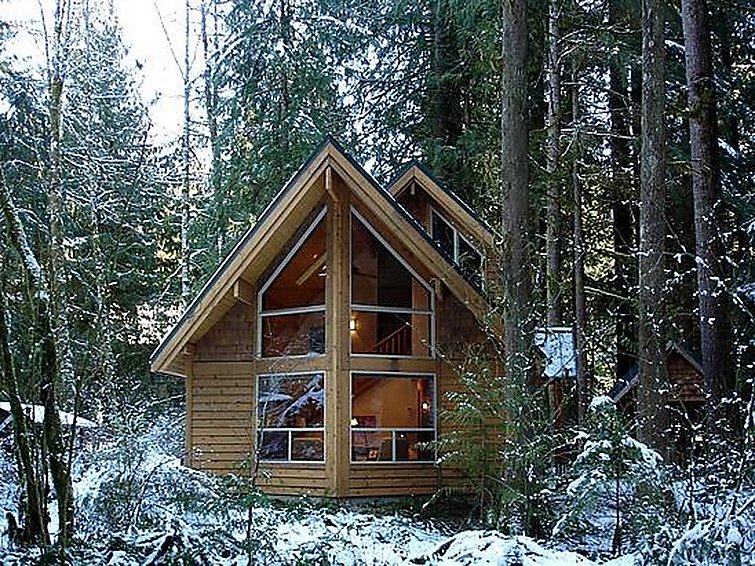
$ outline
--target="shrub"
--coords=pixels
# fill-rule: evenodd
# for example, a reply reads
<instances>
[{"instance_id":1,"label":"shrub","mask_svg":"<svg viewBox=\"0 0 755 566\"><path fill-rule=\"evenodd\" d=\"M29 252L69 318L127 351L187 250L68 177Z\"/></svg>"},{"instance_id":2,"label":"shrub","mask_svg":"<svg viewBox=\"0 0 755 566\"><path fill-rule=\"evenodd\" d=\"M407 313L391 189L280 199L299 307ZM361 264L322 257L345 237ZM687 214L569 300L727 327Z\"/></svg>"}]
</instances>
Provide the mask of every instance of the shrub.
<instances>
[{"instance_id":1,"label":"shrub","mask_svg":"<svg viewBox=\"0 0 755 566\"><path fill-rule=\"evenodd\" d=\"M657 536L663 536L664 528L670 518L670 492L661 458L658 454L629 435L621 414L617 410L612 400L607 397L596 397L590 405L586 421L586 430L579 432L576 440L584 444L572 467L572 480L566 490L566 511L554 528L553 535L588 540L600 548L608 547L614 555L620 553L624 543L631 543L634 548L640 550L658 549ZM610 546L605 543L610 535Z\"/></svg>"}]
</instances>

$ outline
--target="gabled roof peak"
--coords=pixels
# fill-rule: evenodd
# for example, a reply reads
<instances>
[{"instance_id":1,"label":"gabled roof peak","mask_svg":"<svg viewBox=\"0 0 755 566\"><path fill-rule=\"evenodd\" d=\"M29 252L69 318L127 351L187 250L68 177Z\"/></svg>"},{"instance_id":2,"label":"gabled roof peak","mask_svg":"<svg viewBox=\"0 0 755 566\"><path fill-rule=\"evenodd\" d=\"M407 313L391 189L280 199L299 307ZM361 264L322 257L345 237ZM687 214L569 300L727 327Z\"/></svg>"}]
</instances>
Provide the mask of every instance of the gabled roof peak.
<instances>
[{"instance_id":1,"label":"gabled roof peak","mask_svg":"<svg viewBox=\"0 0 755 566\"><path fill-rule=\"evenodd\" d=\"M387 186L387 191L397 199L408 186L410 179L414 179L437 201L443 202L447 207L453 209L457 216L463 219L465 224L476 224L484 236L483 238L485 244L493 244L496 232L487 222L450 188L447 183L438 179L432 171L422 162L414 158L400 168L398 173L391 179Z\"/></svg>"},{"instance_id":2,"label":"gabled roof peak","mask_svg":"<svg viewBox=\"0 0 755 566\"><path fill-rule=\"evenodd\" d=\"M246 277L249 282L259 275L260 257L269 258L269 250L262 252L273 243L278 246L284 237L280 231L286 227L302 221L303 215L324 198L328 200L327 182L319 182L332 171L345 183L352 195L386 221L388 229L399 233L411 243L416 260L438 274L439 278L478 317L482 317L487 310L485 299L437 249L422 226L344 149L334 137L328 134L304 163L282 188L222 262L154 352L150 359L152 371L182 374L186 370L172 369L175 359L190 359L187 350L218 319L214 318L223 308L227 309L238 299L240 279Z\"/></svg>"}]
</instances>

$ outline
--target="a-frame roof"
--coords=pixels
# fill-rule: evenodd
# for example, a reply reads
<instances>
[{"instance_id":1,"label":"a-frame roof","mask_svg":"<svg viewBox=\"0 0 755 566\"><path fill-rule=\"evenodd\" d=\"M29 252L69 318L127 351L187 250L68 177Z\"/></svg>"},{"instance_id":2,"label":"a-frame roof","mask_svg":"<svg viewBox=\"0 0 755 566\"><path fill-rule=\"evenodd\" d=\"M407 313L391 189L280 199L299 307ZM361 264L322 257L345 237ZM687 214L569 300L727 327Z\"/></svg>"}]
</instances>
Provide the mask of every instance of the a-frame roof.
<instances>
[{"instance_id":1,"label":"a-frame roof","mask_svg":"<svg viewBox=\"0 0 755 566\"><path fill-rule=\"evenodd\" d=\"M619 378L608 393L608 394L616 403L622 398L634 387L639 383L639 367L636 363L627 371L625 375ZM689 350L685 347L675 342L671 342L667 344L666 355L666 360L673 353L677 354L687 361L696 372L702 376L704 372L701 364L697 357Z\"/></svg>"},{"instance_id":2,"label":"a-frame roof","mask_svg":"<svg viewBox=\"0 0 755 566\"><path fill-rule=\"evenodd\" d=\"M405 166L388 185L388 191L393 197L398 199L403 193L411 187L413 181L421 187L452 216L456 223L475 239L489 249L494 248L496 236L495 231L466 203L440 181L419 161L413 160Z\"/></svg>"},{"instance_id":3,"label":"a-frame roof","mask_svg":"<svg viewBox=\"0 0 755 566\"><path fill-rule=\"evenodd\" d=\"M261 273L268 267L271 250L282 249L315 206L328 197L323 179L329 168L346 183L354 199L383 221L387 229L398 235L411 249L414 259L435 275L438 281L443 282L455 297L467 306L478 319L482 320L488 309L485 299L439 251L424 230L398 202L385 190L331 137L327 137L288 182L216 270L151 356L150 363L151 371L186 376L186 365L190 360L192 345L200 338L237 302L253 302L253 284Z\"/></svg>"}]
</instances>

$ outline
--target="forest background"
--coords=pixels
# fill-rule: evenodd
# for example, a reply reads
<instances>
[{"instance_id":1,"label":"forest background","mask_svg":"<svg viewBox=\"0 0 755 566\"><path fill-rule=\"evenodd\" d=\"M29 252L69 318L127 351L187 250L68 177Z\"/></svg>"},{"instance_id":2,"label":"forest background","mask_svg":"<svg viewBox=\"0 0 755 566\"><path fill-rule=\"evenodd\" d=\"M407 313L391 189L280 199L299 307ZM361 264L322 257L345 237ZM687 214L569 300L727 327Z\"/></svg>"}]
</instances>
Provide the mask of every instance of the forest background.
<instances>
[{"instance_id":1,"label":"forest background","mask_svg":"<svg viewBox=\"0 0 755 566\"><path fill-rule=\"evenodd\" d=\"M0 324L3 395L46 405L45 443L63 529L73 522L70 465L55 414L58 406L105 424L181 388L179 384L148 374L147 361L159 338L267 203L328 132L333 135L384 183L410 159L418 158L499 232L503 254L500 314L507 329L507 372L525 383L531 344L528 333L536 326L574 326L580 362L581 417L590 398L640 364L640 405L648 410L644 439L656 447L666 443L660 395L666 343L676 342L701 355L708 398L708 432L741 435L747 426L755 356L755 13L748 2L557 1L367 0L187 1L183 43L172 47L183 82L181 135L159 141L149 134L155 119L138 89L139 67L131 64L112 0L56 1L38 29L44 48L44 63L37 68L4 47L18 30L11 21L0 21L0 228ZM36 462L20 463L33 488Z\"/></svg>"}]
</instances>

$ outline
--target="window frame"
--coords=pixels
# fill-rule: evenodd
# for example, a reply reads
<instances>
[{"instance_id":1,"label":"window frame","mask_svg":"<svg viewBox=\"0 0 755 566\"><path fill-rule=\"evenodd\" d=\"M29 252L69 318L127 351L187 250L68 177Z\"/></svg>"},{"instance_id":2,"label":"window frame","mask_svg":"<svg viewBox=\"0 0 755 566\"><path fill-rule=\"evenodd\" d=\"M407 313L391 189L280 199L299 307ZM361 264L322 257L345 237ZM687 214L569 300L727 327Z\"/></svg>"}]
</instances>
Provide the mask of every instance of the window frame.
<instances>
[{"instance_id":1,"label":"window frame","mask_svg":"<svg viewBox=\"0 0 755 566\"><path fill-rule=\"evenodd\" d=\"M326 355L325 350L321 353L311 353L277 356L263 356L263 339L264 341L263 330L264 326L263 319L271 317L315 313L322 312L325 319L327 315L326 309L327 299L327 289L328 283L326 274L326 287L324 304L263 311L263 295L269 288L298 252L311 234L316 230L319 224L325 217L327 213L327 206L323 206L289 252L284 257L266 280L257 293L257 336L255 357L268 360L283 359L300 359ZM325 335L324 344L327 344L327 322L325 328ZM328 240L326 234L326 245L325 254L328 255Z\"/></svg>"},{"instance_id":2,"label":"window frame","mask_svg":"<svg viewBox=\"0 0 755 566\"><path fill-rule=\"evenodd\" d=\"M358 465L421 465L436 464L438 460L437 442L438 438L438 383L437 374L432 372L415 372L371 370L351 370L349 375L349 459L351 464ZM353 413L353 388L355 375L368 375L387 378L409 378L413 377L428 378L432 379L432 405L433 425L432 429L426 428L400 427L377 427L373 428L361 427L354 428L351 424L355 417ZM391 432L392 446L392 460L353 460L353 436L354 432ZM414 432L433 432L432 460L396 460L396 434L403 432Z\"/></svg>"},{"instance_id":3,"label":"window frame","mask_svg":"<svg viewBox=\"0 0 755 566\"><path fill-rule=\"evenodd\" d=\"M436 359L435 292L431 285L425 281L358 211L354 206L351 207L352 221L349 232L349 317L353 317L353 312L403 314L429 316L429 328L430 340L427 346L429 356L404 355L354 352L351 335L349 341L349 352L351 356L356 357L414 359ZM358 219L363 225L376 239L380 245L384 246L409 273L429 293L429 309L416 309L363 304L353 302L353 281L351 276L353 265L353 218Z\"/></svg>"},{"instance_id":4,"label":"window frame","mask_svg":"<svg viewBox=\"0 0 755 566\"><path fill-rule=\"evenodd\" d=\"M457 229L455 225L447 219L448 218L433 206L430 206L430 236L433 243L438 249L441 249L434 232L433 214L442 220L445 224L449 226L453 233L453 257L450 258L457 267L462 268L459 240L462 240L475 252L480 256L479 281L484 286L485 276L485 268L486 258L478 246L467 236Z\"/></svg>"},{"instance_id":5,"label":"window frame","mask_svg":"<svg viewBox=\"0 0 755 566\"><path fill-rule=\"evenodd\" d=\"M255 390L254 394L255 406L254 416L255 420L255 453L260 463L267 465L272 464L324 464L327 460L326 426L327 416L327 390L326 386L327 372L318 370L309 370L306 371L272 372L257 374L255 378ZM260 379L265 378L299 378L305 376L314 376L316 375L322 376L323 388L323 412L322 427L291 427L269 428L264 427L259 411ZM292 460L292 436L293 432L322 432L322 460ZM263 459L261 455L262 449L262 440L265 432L285 432L288 437L287 460L271 460Z\"/></svg>"}]
</instances>

